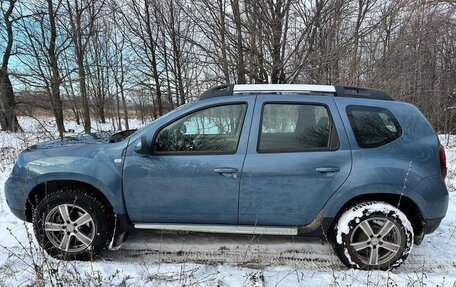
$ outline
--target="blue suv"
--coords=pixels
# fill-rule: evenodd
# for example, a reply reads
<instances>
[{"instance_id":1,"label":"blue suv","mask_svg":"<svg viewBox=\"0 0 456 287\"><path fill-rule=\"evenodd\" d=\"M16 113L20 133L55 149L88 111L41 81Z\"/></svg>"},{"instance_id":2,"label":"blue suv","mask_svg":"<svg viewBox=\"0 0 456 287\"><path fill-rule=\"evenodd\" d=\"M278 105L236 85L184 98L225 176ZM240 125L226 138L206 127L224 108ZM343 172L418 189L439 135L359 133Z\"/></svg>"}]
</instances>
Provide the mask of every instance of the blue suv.
<instances>
[{"instance_id":1,"label":"blue suv","mask_svg":"<svg viewBox=\"0 0 456 287\"><path fill-rule=\"evenodd\" d=\"M75 137L31 146L21 153L5 185L6 199L11 210L17 217L33 223L37 240L50 256L65 259L88 260L106 248L116 248L125 240L130 228L206 232L325 237L333 246L336 253L344 264L351 268L389 270L403 263L414 244L419 244L425 235L436 230L446 213L448 205L448 192L445 185L446 167L445 153L434 130L419 110L413 105L395 101L385 91L355 87L315 85L224 85L207 90L196 102L179 108L135 132L128 131L98 140L91 136Z\"/></svg>"}]
</instances>

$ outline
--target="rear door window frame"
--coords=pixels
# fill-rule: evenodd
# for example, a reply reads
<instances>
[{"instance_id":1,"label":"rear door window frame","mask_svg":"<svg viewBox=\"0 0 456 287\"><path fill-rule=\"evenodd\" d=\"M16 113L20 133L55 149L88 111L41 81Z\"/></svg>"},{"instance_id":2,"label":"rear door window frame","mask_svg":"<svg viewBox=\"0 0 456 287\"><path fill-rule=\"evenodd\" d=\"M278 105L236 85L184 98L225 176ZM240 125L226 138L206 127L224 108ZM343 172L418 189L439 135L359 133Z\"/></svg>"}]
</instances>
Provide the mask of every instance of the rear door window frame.
<instances>
[{"instance_id":1,"label":"rear door window frame","mask_svg":"<svg viewBox=\"0 0 456 287\"><path fill-rule=\"evenodd\" d=\"M318 102L312 102L290 101L266 101L262 103L262 104L257 136L256 152L259 154L278 153L292 153L311 152L334 151L339 150L340 146L340 142L334 120L332 115L331 110L327 104ZM325 108L328 114L329 126L329 133L328 144L326 148L314 148L292 149L281 149L261 150L260 145L264 112L264 107L269 104L280 105L299 105L316 106L320 106Z\"/></svg>"}]
</instances>

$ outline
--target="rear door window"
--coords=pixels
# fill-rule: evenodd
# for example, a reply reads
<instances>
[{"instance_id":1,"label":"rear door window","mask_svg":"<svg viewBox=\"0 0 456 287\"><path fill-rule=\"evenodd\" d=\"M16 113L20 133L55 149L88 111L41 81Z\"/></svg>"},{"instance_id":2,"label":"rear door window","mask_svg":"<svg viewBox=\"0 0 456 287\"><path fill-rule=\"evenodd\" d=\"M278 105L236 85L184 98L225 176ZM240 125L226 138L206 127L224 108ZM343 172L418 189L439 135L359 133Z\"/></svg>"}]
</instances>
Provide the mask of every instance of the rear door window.
<instances>
[{"instance_id":1,"label":"rear door window","mask_svg":"<svg viewBox=\"0 0 456 287\"><path fill-rule=\"evenodd\" d=\"M308 104L280 103L266 103L263 107L258 146L257 148L258 152L283 152L321 150L328 150L331 146L331 138L332 122L326 106Z\"/></svg>"},{"instance_id":2,"label":"rear door window","mask_svg":"<svg viewBox=\"0 0 456 287\"><path fill-rule=\"evenodd\" d=\"M393 114L387 109L378 107L358 106L353 105L346 108L347 115L358 145L362 148L373 148L382 146L399 138L402 134L401 126Z\"/></svg>"}]
</instances>

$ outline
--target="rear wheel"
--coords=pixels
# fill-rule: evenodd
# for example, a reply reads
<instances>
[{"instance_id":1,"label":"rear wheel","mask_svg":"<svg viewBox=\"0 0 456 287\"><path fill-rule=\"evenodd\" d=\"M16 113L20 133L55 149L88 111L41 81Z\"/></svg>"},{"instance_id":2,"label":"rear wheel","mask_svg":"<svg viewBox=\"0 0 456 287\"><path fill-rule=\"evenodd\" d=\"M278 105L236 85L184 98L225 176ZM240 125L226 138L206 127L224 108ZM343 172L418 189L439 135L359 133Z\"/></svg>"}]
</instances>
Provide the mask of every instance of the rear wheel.
<instances>
[{"instance_id":1,"label":"rear wheel","mask_svg":"<svg viewBox=\"0 0 456 287\"><path fill-rule=\"evenodd\" d=\"M399 266L407 257L410 252L413 245L413 230L408 219L400 210L389 204L381 202L365 202L357 205L344 212L337 222L335 236L333 243L336 253L343 263L350 268L390 270Z\"/></svg>"},{"instance_id":2,"label":"rear wheel","mask_svg":"<svg viewBox=\"0 0 456 287\"><path fill-rule=\"evenodd\" d=\"M36 237L41 246L45 249L48 254L59 259L76 260L87 260L91 259L97 255L108 245L113 233L113 217L108 206L88 192L83 190L73 189L64 189L46 196L38 205L35 211L33 222Z\"/></svg>"}]
</instances>

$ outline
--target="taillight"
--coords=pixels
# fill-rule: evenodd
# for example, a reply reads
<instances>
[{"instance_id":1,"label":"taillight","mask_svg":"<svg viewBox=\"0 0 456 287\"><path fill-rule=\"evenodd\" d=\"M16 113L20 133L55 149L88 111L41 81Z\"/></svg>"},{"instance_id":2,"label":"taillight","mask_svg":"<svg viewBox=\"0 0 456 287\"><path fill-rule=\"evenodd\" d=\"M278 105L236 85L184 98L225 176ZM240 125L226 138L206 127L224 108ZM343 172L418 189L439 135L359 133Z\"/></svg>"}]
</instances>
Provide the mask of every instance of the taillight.
<instances>
[{"instance_id":1,"label":"taillight","mask_svg":"<svg viewBox=\"0 0 456 287\"><path fill-rule=\"evenodd\" d=\"M447 171L446 158L445 150L442 144L439 143L439 155L440 159L441 173L443 178L445 179L447 175Z\"/></svg>"}]
</instances>

